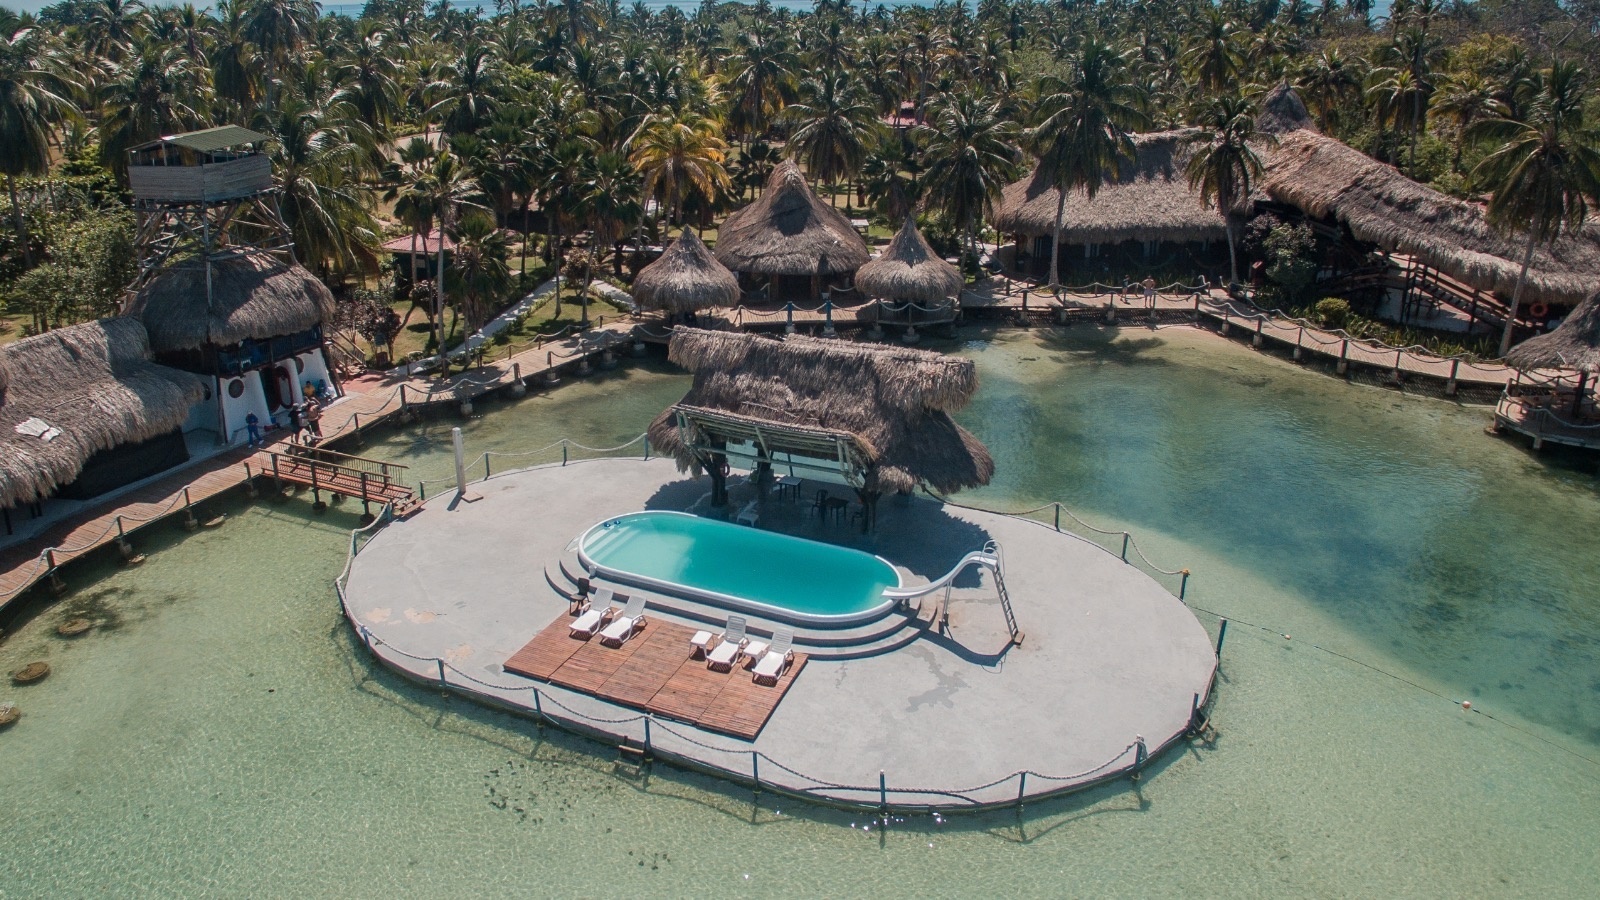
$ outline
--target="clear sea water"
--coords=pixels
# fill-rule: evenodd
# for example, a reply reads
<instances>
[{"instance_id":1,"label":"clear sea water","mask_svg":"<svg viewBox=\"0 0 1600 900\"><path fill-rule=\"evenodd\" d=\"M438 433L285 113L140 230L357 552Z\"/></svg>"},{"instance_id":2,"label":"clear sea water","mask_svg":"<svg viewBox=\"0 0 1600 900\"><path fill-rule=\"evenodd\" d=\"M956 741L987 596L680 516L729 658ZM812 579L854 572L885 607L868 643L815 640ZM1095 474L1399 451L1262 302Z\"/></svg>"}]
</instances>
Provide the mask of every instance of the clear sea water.
<instances>
[{"instance_id":1,"label":"clear sea water","mask_svg":"<svg viewBox=\"0 0 1600 900\"><path fill-rule=\"evenodd\" d=\"M804 616L834 617L861 614L884 603L883 589L900 585L894 568L871 553L707 518L658 512L640 512L606 522L588 531L580 547L597 564L616 571L761 603Z\"/></svg>"},{"instance_id":2,"label":"clear sea water","mask_svg":"<svg viewBox=\"0 0 1600 900\"><path fill-rule=\"evenodd\" d=\"M178 528L139 536L145 566L75 569L76 592L0 644L0 670L47 658L56 671L36 687L0 686L25 717L0 737L0 895L408 896L701 894L820 895L1593 896L1600 859L1600 615L1600 488L1592 465L1483 436L1487 411L1344 384L1188 330L1076 331L966 332L952 347L977 359L983 386L961 419L995 451L996 483L966 498L1009 509L1059 499L1099 526L1133 531L1156 562L1191 567L1190 601L1235 616L1223 653L1216 741L1170 754L1135 788L1123 783L1016 812L950 819L911 817L881 829L856 815L812 809L663 768L640 775L616 764L616 751L410 685L378 669L354 644L330 589L359 509L346 504L315 516L304 499L231 504L226 526L185 536ZM624 443L685 389L686 377L649 362L514 402L486 403L464 430L470 449L527 449L566 435L594 447ZM450 418L376 440L364 450L447 474ZM105 624L77 641L55 638L54 625L82 612Z\"/></svg>"}]
</instances>

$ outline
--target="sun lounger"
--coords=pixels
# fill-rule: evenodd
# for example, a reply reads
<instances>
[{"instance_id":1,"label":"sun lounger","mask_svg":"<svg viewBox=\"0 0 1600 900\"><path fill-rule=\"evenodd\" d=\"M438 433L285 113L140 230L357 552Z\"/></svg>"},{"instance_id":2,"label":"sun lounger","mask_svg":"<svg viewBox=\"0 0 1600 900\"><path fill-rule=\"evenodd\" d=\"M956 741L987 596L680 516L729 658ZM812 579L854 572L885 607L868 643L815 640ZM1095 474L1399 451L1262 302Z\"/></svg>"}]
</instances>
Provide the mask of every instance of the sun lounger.
<instances>
[{"instance_id":1,"label":"sun lounger","mask_svg":"<svg viewBox=\"0 0 1600 900\"><path fill-rule=\"evenodd\" d=\"M645 620L644 614L645 600L642 595L634 595L629 599L625 608L600 634L601 643L605 645L619 647L638 630L643 627Z\"/></svg>"},{"instance_id":2,"label":"sun lounger","mask_svg":"<svg viewBox=\"0 0 1600 900\"><path fill-rule=\"evenodd\" d=\"M779 629L774 636L771 647L757 662L753 672L753 681L759 684L775 685L788 665L793 661L794 654L792 650L793 632L788 629Z\"/></svg>"},{"instance_id":3,"label":"sun lounger","mask_svg":"<svg viewBox=\"0 0 1600 900\"><path fill-rule=\"evenodd\" d=\"M729 616L726 627L720 642L706 654L707 668L718 671L730 671L746 644L745 634L747 622L743 616Z\"/></svg>"},{"instance_id":4,"label":"sun lounger","mask_svg":"<svg viewBox=\"0 0 1600 900\"><path fill-rule=\"evenodd\" d=\"M570 636L587 640L603 625L610 620L613 612L612 604L613 592L607 588L600 588L581 610L580 614L570 627Z\"/></svg>"}]
</instances>

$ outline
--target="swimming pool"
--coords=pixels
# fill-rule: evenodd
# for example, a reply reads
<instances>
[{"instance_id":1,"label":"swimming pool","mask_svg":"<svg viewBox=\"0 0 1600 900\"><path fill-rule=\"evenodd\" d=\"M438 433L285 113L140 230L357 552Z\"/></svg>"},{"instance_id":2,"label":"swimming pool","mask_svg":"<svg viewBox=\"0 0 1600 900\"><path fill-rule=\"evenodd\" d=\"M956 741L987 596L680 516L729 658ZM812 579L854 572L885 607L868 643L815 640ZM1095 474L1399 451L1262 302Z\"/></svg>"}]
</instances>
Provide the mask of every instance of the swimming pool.
<instances>
[{"instance_id":1,"label":"swimming pool","mask_svg":"<svg viewBox=\"0 0 1600 900\"><path fill-rule=\"evenodd\" d=\"M883 589L901 586L898 572L883 558L852 549L677 512L645 511L608 519L588 529L579 539L577 553L586 567L608 579L638 585L784 621L815 626L847 626L875 619L887 613L896 602L884 596Z\"/></svg>"}]
</instances>

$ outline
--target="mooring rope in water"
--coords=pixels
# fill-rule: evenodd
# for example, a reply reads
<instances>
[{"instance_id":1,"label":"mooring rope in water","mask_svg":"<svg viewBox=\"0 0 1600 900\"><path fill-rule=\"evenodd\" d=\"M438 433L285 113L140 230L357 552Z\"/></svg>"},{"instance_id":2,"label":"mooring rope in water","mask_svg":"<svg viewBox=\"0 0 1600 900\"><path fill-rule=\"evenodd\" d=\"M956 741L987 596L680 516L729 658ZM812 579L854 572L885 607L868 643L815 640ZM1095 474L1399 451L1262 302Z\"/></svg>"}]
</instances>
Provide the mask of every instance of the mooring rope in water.
<instances>
[{"instance_id":1,"label":"mooring rope in water","mask_svg":"<svg viewBox=\"0 0 1600 900\"><path fill-rule=\"evenodd\" d=\"M1444 700L1468 712L1480 715L1600 768L1600 760L1573 749L1508 720L1494 715L1471 704L1469 700L1456 699L1397 673L1353 657L1340 651L1325 647L1310 641L1300 641L1301 644L1344 660ZM1276 628L1239 619L1191 604L1192 610L1210 615L1234 625L1242 625L1288 640L1293 640L1290 634Z\"/></svg>"}]
</instances>

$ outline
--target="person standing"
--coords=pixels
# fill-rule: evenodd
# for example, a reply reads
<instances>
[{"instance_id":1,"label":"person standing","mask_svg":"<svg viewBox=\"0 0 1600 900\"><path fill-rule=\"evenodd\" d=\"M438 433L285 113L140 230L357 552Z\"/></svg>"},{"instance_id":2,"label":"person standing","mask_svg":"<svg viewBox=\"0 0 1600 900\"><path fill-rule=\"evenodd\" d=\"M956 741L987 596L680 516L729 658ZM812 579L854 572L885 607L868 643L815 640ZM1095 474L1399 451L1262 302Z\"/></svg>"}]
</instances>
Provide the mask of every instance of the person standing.
<instances>
[{"instance_id":1,"label":"person standing","mask_svg":"<svg viewBox=\"0 0 1600 900\"><path fill-rule=\"evenodd\" d=\"M289 424L291 433L291 442L295 443L299 443L301 439L301 432L303 427L302 416L302 410L299 404L291 404L288 409Z\"/></svg>"},{"instance_id":2,"label":"person standing","mask_svg":"<svg viewBox=\"0 0 1600 900\"><path fill-rule=\"evenodd\" d=\"M312 439L310 443L320 442L322 435L320 427L320 420L322 416L321 405L313 399L306 404L306 412L307 430Z\"/></svg>"},{"instance_id":3,"label":"person standing","mask_svg":"<svg viewBox=\"0 0 1600 900\"><path fill-rule=\"evenodd\" d=\"M250 412L247 416L245 421L247 432L249 447L254 448L261 444L260 420L254 412Z\"/></svg>"},{"instance_id":4,"label":"person standing","mask_svg":"<svg viewBox=\"0 0 1600 900\"><path fill-rule=\"evenodd\" d=\"M1142 283L1144 291L1144 297L1147 309L1153 311L1156 305L1157 291L1157 283L1152 276L1147 276Z\"/></svg>"}]
</instances>

